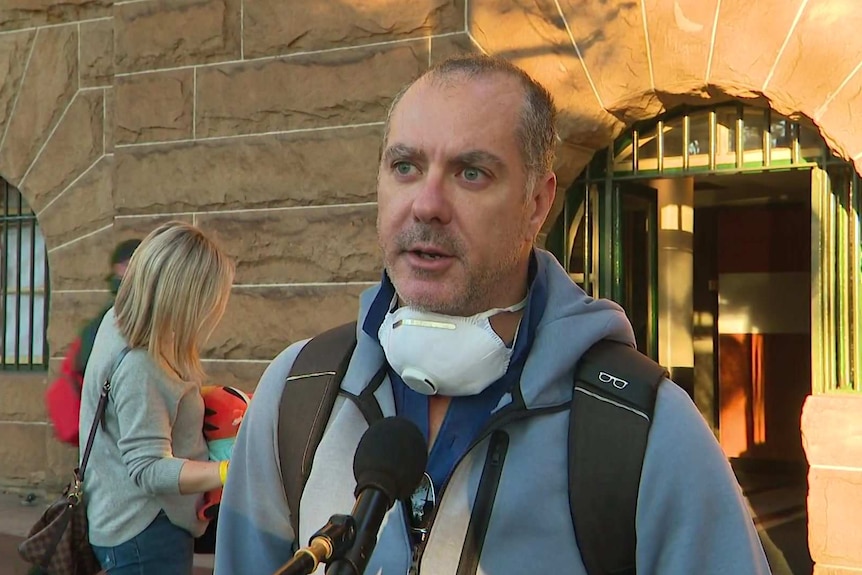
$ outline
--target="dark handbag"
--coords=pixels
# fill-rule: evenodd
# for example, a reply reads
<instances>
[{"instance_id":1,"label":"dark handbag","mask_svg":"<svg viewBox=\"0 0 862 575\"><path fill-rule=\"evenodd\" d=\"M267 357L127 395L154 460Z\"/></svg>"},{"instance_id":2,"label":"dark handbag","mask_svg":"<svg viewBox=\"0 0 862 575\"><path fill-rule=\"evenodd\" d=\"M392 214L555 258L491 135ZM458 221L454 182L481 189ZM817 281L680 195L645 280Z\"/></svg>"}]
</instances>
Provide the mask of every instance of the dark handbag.
<instances>
[{"instance_id":1,"label":"dark handbag","mask_svg":"<svg viewBox=\"0 0 862 575\"><path fill-rule=\"evenodd\" d=\"M87 441L80 467L75 469L73 479L65 489L62 496L47 508L30 530L26 538L18 545L18 552L25 561L38 567L47 575L93 575L101 571L101 567L89 543L86 507L83 503L83 478L99 423L104 424L104 415L111 386L110 379L129 349L125 348L118 357L111 373L103 385L99 401Z\"/></svg>"}]
</instances>

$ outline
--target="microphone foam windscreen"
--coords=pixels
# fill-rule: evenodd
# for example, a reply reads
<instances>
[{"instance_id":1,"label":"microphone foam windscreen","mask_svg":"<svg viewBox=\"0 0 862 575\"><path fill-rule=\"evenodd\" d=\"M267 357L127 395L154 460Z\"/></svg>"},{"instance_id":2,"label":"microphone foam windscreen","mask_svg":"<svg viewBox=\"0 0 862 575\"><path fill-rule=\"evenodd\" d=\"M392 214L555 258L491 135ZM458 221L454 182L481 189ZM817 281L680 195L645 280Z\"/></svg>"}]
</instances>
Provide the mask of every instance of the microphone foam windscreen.
<instances>
[{"instance_id":1,"label":"microphone foam windscreen","mask_svg":"<svg viewBox=\"0 0 862 575\"><path fill-rule=\"evenodd\" d=\"M421 480L427 463L427 448L425 438L419 429L408 419L401 417L387 417L372 424L360 440L355 454L353 468L357 484L355 496L367 487L376 487L387 495L391 504L397 499L405 499L411 495Z\"/></svg>"}]
</instances>

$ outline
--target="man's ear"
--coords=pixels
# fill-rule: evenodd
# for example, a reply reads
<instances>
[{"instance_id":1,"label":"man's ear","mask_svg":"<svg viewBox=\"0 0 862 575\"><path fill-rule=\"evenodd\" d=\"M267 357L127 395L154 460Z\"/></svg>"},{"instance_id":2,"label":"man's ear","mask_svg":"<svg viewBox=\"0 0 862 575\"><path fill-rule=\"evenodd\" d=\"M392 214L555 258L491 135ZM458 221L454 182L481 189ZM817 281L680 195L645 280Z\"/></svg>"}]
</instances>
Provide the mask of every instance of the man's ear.
<instances>
[{"instance_id":1,"label":"man's ear","mask_svg":"<svg viewBox=\"0 0 862 575\"><path fill-rule=\"evenodd\" d=\"M532 242L538 234L544 224L553 204L555 198L557 182L556 176L554 172L549 172L537 181L531 197L528 201L529 217L529 224L528 228L531 235L528 240Z\"/></svg>"}]
</instances>

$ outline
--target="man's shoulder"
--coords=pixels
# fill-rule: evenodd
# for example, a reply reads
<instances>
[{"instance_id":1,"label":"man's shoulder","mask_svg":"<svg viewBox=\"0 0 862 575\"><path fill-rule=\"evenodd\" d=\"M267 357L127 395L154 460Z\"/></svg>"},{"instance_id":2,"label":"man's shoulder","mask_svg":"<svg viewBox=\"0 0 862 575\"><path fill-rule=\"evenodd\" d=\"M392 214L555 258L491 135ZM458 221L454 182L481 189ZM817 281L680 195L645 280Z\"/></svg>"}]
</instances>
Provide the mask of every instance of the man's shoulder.
<instances>
[{"instance_id":1,"label":"man's shoulder","mask_svg":"<svg viewBox=\"0 0 862 575\"><path fill-rule=\"evenodd\" d=\"M715 437L698 408L686 391L669 379L664 379L658 387L654 412L650 429L650 441L648 445L648 454L676 459L684 451L690 452L693 456L699 457L715 455L723 457Z\"/></svg>"},{"instance_id":2,"label":"man's shoulder","mask_svg":"<svg viewBox=\"0 0 862 575\"><path fill-rule=\"evenodd\" d=\"M260 398L268 403L273 402L278 403L294 363L303 347L309 342L311 338L292 343L276 356L270 363L262 375L254 392L254 399Z\"/></svg>"}]
</instances>

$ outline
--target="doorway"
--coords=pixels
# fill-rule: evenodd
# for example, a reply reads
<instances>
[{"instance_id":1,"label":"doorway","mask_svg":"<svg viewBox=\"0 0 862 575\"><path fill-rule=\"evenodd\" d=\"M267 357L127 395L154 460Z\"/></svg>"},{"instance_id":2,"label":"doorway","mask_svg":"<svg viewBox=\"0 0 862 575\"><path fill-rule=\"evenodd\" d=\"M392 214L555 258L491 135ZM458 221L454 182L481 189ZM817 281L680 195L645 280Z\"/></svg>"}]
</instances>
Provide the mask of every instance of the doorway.
<instances>
[{"instance_id":1,"label":"doorway","mask_svg":"<svg viewBox=\"0 0 862 575\"><path fill-rule=\"evenodd\" d=\"M694 215L693 332L696 403L717 431L720 444L728 457L805 464L801 440L800 421L803 402L811 392L811 325L810 310L811 262L810 169L701 177L694 180Z\"/></svg>"},{"instance_id":2,"label":"doorway","mask_svg":"<svg viewBox=\"0 0 862 575\"><path fill-rule=\"evenodd\" d=\"M779 565L790 562L794 573L810 573L806 526L807 466L801 442L801 407L811 393L862 391L862 282L858 278L862 262L862 181L846 161L834 156L811 123L735 102L700 108L681 108L632 127L595 156L567 192L560 217L548 232L545 244L556 255L573 280L590 295L614 299L624 307L636 333L638 348L669 369L673 380L688 391L728 457L749 502L775 572L790 572Z\"/></svg>"},{"instance_id":3,"label":"doorway","mask_svg":"<svg viewBox=\"0 0 862 575\"><path fill-rule=\"evenodd\" d=\"M614 189L614 241L615 279L613 298L624 308L633 327L639 349L667 366L674 380L690 394L730 459L805 466L800 427L802 404L811 391L811 330L810 309L811 264L810 169L695 177L690 178L635 180L617 184Z\"/></svg>"}]
</instances>

